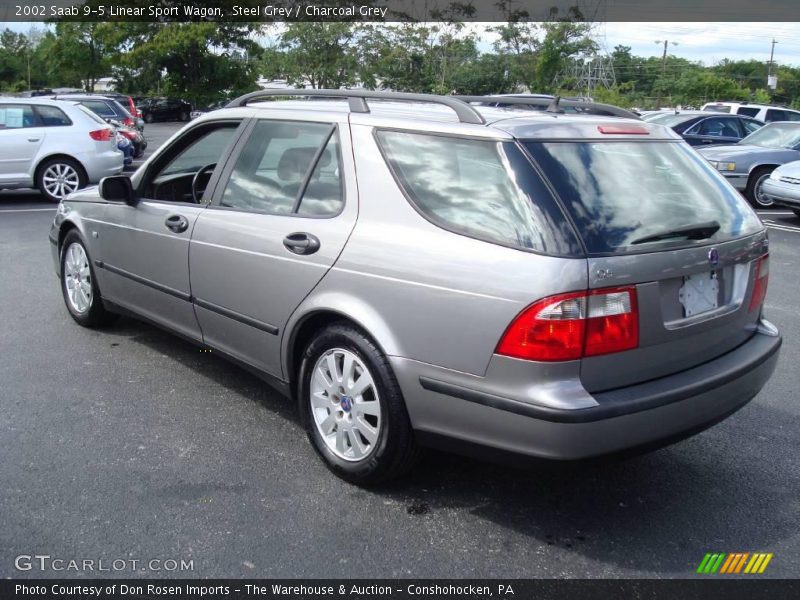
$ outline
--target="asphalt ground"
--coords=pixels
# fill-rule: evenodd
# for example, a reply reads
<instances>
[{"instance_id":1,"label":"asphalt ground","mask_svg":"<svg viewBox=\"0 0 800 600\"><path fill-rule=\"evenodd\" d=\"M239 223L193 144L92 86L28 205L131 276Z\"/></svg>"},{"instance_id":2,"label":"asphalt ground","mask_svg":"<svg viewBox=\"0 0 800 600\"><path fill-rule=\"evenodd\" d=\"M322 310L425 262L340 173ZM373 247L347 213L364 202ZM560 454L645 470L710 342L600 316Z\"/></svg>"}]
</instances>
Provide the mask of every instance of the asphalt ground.
<instances>
[{"instance_id":1,"label":"asphalt ground","mask_svg":"<svg viewBox=\"0 0 800 600\"><path fill-rule=\"evenodd\" d=\"M764 577L797 577L800 572L800 408L798 404L800 219L786 211L761 211L770 230L771 262L766 314L781 330L785 341L775 375L755 400L730 418L692 439L635 459L580 468L519 470L432 451L409 477L370 491L343 483L328 472L307 442L292 405L250 374L171 335L128 318L101 332L82 329L68 317L53 270L47 235L55 210L34 192L0 193L0 458L0 577L73 577L122 576L165 577L691 577L706 552L774 552ZM16 557L36 554L64 560L127 561L119 571L17 570ZM173 123L147 126L151 152L177 128ZM192 570L169 570L169 560L192 562Z\"/></svg>"}]
</instances>

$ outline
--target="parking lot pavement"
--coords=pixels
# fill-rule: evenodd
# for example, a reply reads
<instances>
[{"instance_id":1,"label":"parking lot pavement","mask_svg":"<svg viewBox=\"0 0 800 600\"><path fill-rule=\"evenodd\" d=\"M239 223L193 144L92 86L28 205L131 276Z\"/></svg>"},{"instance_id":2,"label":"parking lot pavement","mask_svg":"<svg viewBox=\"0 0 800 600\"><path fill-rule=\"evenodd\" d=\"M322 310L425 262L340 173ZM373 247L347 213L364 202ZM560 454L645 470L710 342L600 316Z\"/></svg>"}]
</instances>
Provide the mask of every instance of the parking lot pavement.
<instances>
[{"instance_id":1,"label":"parking lot pavement","mask_svg":"<svg viewBox=\"0 0 800 600\"><path fill-rule=\"evenodd\" d=\"M433 452L409 477L371 491L348 485L329 474L306 441L293 406L246 372L167 333L127 318L104 331L82 330L68 317L52 267L46 235L55 210L32 193L0 193L0 244L2 248L0 402L0 577L103 576L110 573L16 572L13 559L20 554L46 554L61 558L193 560L193 572L143 571L138 576L198 577L690 577L706 552L771 552L775 555L764 576L797 577L800 565L798 457L800 453L800 407L797 401L797 367L800 357L799 281L800 219L783 211L761 212L770 229L771 259L766 314L781 330L785 341L776 373L758 397L734 416L694 438L639 458L589 467L517 470Z\"/></svg>"}]
</instances>

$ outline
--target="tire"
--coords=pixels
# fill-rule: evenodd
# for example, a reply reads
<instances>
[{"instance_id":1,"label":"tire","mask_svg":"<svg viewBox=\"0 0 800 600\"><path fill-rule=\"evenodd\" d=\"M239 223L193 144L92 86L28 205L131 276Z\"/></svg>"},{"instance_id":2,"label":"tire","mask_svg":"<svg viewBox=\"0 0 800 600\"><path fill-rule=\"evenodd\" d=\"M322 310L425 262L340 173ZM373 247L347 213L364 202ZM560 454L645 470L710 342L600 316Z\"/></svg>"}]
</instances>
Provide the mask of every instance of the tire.
<instances>
[{"instance_id":1,"label":"tire","mask_svg":"<svg viewBox=\"0 0 800 600\"><path fill-rule=\"evenodd\" d=\"M342 479L358 485L370 485L398 477L408 471L417 461L419 453L400 388L387 359L376 345L358 329L346 323L335 323L322 330L305 349L300 366L298 399L301 418L312 445L330 470ZM336 371L331 378L331 356ZM353 365L350 376L346 375L347 365Z\"/></svg>"},{"instance_id":2,"label":"tire","mask_svg":"<svg viewBox=\"0 0 800 600\"><path fill-rule=\"evenodd\" d=\"M65 236L61 252L61 288L66 307L72 318L80 325L89 328L94 328L109 324L117 316L105 310L95 276L94 270L83 240L77 230L73 229Z\"/></svg>"},{"instance_id":3,"label":"tire","mask_svg":"<svg viewBox=\"0 0 800 600\"><path fill-rule=\"evenodd\" d=\"M73 159L56 157L46 161L38 167L36 175L36 186L48 201L58 203L69 194L87 185L87 177L81 165Z\"/></svg>"},{"instance_id":4,"label":"tire","mask_svg":"<svg viewBox=\"0 0 800 600\"><path fill-rule=\"evenodd\" d=\"M745 193L746 198L754 208L769 208L773 206L773 201L760 193L760 187L773 171L775 167L762 167L757 169L750 175Z\"/></svg>"},{"instance_id":5,"label":"tire","mask_svg":"<svg viewBox=\"0 0 800 600\"><path fill-rule=\"evenodd\" d=\"M179 115L179 119L181 122L185 122L189 120L189 113L185 111L181 111Z\"/></svg>"},{"instance_id":6,"label":"tire","mask_svg":"<svg viewBox=\"0 0 800 600\"><path fill-rule=\"evenodd\" d=\"M144 114L143 119L148 125L154 121L152 113L149 113L149 112Z\"/></svg>"},{"instance_id":7,"label":"tire","mask_svg":"<svg viewBox=\"0 0 800 600\"><path fill-rule=\"evenodd\" d=\"M800 218L800 209L793 209L794 214L799 218Z\"/></svg>"}]
</instances>

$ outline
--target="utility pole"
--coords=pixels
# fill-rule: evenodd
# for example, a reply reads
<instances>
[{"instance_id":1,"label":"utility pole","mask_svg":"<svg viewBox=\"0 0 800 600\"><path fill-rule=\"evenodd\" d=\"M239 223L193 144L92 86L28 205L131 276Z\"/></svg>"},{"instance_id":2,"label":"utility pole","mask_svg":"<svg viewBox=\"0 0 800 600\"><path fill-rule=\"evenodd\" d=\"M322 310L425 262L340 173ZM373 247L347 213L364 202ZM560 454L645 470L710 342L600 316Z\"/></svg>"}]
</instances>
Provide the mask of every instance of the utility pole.
<instances>
[{"instance_id":1,"label":"utility pole","mask_svg":"<svg viewBox=\"0 0 800 600\"><path fill-rule=\"evenodd\" d=\"M775 46L778 42L773 38L771 44L771 48L770 59L768 65L768 72L767 87L774 90L777 86L777 81L773 79L773 66L774 50Z\"/></svg>"},{"instance_id":2,"label":"utility pole","mask_svg":"<svg viewBox=\"0 0 800 600\"><path fill-rule=\"evenodd\" d=\"M665 39L663 42L660 40L654 42L657 44L663 44L662 67L662 72L661 76L662 80L665 78L666 70L667 55L668 45L671 44L676 47L679 43ZM656 108L660 109L661 99L660 87L659 89L659 94L657 99Z\"/></svg>"}]
</instances>

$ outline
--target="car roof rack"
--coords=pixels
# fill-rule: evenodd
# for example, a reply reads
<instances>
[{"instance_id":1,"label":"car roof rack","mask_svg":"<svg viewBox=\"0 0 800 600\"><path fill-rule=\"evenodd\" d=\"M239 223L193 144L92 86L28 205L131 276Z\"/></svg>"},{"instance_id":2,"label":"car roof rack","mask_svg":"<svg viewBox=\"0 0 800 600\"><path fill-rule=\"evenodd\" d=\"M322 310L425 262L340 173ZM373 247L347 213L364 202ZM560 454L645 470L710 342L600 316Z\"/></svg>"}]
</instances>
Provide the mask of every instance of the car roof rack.
<instances>
[{"instance_id":1,"label":"car roof rack","mask_svg":"<svg viewBox=\"0 0 800 600\"><path fill-rule=\"evenodd\" d=\"M370 113L366 99L432 103L447 106L453 110L461 123L484 125L486 121L477 109L469 104L453 96L381 91L330 89L272 89L268 88L243 95L233 100L226 106L227 108L242 107L255 100L259 99L284 96L297 97L347 98L349 105L350 111L356 113Z\"/></svg>"},{"instance_id":2,"label":"car roof rack","mask_svg":"<svg viewBox=\"0 0 800 600\"><path fill-rule=\"evenodd\" d=\"M535 106L540 107L545 111L554 112L570 107L580 109L579 113L606 116L640 119L635 113L613 105L591 102L562 99L558 97L552 99L544 98L518 98L506 96L454 96L462 101L470 103L494 103L510 105L520 105L520 108Z\"/></svg>"}]
</instances>

